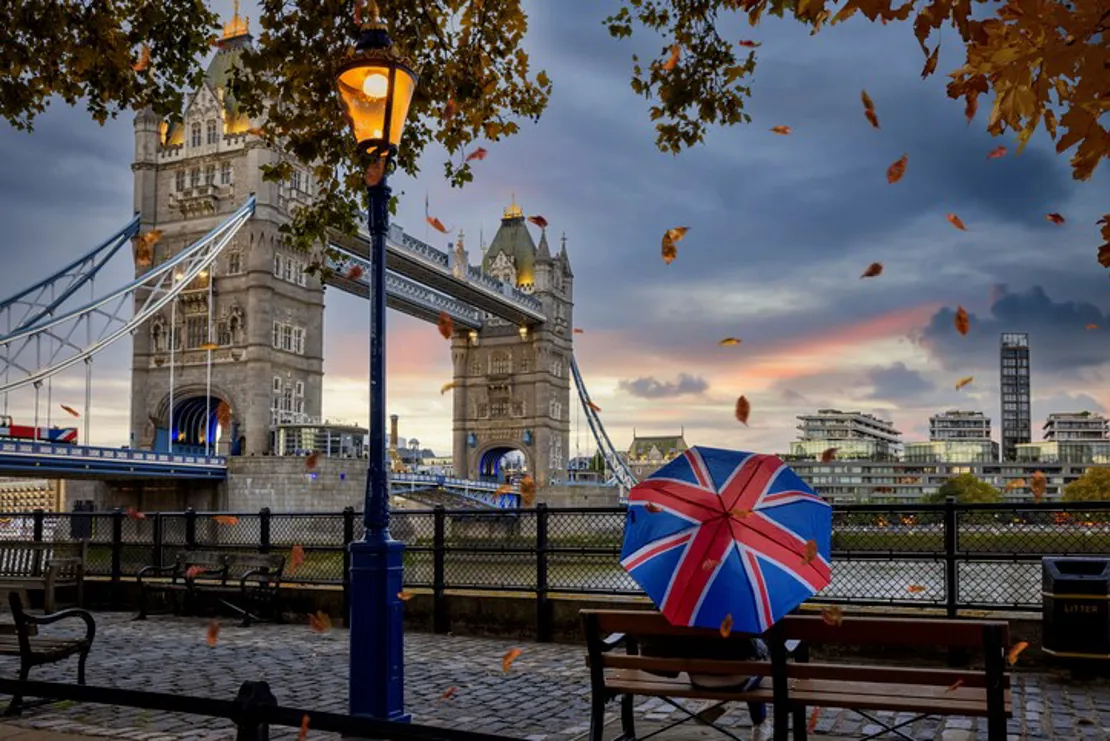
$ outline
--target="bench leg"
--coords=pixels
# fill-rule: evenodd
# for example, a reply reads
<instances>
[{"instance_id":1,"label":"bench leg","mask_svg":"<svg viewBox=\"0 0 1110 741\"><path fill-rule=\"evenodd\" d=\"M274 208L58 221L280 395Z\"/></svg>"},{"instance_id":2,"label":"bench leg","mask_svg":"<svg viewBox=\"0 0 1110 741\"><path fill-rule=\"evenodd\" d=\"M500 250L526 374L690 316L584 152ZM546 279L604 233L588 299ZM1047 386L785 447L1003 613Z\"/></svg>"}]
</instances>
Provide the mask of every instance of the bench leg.
<instances>
[{"instance_id":1,"label":"bench leg","mask_svg":"<svg viewBox=\"0 0 1110 741\"><path fill-rule=\"evenodd\" d=\"M589 734L589 741L603 741L603 737L605 706L605 701L600 697L595 694L591 701L590 727Z\"/></svg>"},{"instance_id":2,"label":"bench leg","mask_svg":"<svg viewBox=\"0 0 1110 741\"><path fill-rule=\"evenodd\" d=\"M804 706L797 706L792 710L793 730L793 741L807 741L808 733L808 719L806 715L807 708Z\"/></svg>"},{"instance_id":3,"label":"bench leg","mask_svg":"<svg viewBox=\"0 0 1110 741\"><path fill-rule=\"evenodd\" d=\"M81 652L78 659L78 674L77 683L80 685L85 685L85 675L86 663L89 652L91 649L91 645L87 649Z\"/></svg>"},{"instance_id":4,"label":"bench leg","mask_svg":"<svg viewBox=\"0 0 1110 741\"><path fill-rule=\"evenodd\" d=\"M621 715L622 737L625 741L635 741L636 737L634 715L634 696L627 694L621 697Z\"/></svg>"},{"instance_id":5,"label":"bench leg","mask_svg":"<svg viewBox=\"0 0 1110 741\"><path fill-rule=\"evenodd\" d=\"M140 583L139 590L139 612L133 620L143 620L147 619L147 589Z\"/></svg>"},{"instance_id":6,"label":"bench leg","mask_svg":"<svg viewBox=\"0 0 1110 741\"><path fill-rule=\"evenodd\" d=\"M12 698L3 714L7 717L18 716L21 714L23 697L22 692L18 692L12 696ZM20 682L25 682L28 678L30 667L29 665L21 666L19 678Z\"/></svg>"}]
</instances>

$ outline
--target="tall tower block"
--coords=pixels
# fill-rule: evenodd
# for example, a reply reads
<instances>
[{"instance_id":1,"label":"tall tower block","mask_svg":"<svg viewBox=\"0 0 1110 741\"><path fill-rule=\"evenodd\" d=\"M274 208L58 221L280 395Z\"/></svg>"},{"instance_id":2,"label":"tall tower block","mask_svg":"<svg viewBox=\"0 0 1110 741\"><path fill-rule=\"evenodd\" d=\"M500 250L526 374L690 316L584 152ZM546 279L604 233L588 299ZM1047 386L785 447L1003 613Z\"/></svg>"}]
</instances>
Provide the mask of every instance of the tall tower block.
<instances>
[{"instance_id":1,"label":"tall tower block","mask_svg":"<svg viewBox=\"0 0 1110 741\"><path fill-rule=\"evenodd\" d=\"M1000 345L1001 455L1003 460L1011 461L1016 459L1016 444L1031 442L1031 413L1029 337L1027 333L1002 333Z\"/></svg>"}]
</instances>

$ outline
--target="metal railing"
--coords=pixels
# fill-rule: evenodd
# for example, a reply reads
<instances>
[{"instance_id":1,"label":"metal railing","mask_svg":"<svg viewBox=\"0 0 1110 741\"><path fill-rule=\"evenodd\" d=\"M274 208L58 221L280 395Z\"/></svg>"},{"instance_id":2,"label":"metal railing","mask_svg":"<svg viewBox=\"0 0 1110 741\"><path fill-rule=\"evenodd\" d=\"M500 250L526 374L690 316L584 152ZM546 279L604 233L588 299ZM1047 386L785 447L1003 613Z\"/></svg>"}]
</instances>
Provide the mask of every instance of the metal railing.
<instances>
[{"instance_id":1,"label":"metal railing","mask_svg":"<svg viewBox=\"0 0 1110 741\"><path fill-rule=\"evenodd\" d=\"M872 504L833 507L832 582L814 601L935 608L953 616L963 609L1038 610L1041 602L1040 558L1045 555L1105 556L1110 553L1110 502L962 505L953 502L931 505ZM627 510L623 508L550 508L542 504L534 509L500 510L394 510L391 528L394 537L406 543L404 561L405 587L431 590L437 626L446 622L445 594L452 590L522 592L536 596L539 636L550 635L549 597L554 594L641 595L639 588L618 563ZM363 518L350 508L338 513L274 513L267 510L241 514L186 512L148 513L141 519L121 512L29 513L0 516L0 540L89 539L87 574L109 577L114 584L134 575L142 566L170 564L181 549L275 553L301 545L307 559L285 579L292 582L346 587L349 567L346 545L363 537Z\"/></svg>"}]
</instances>

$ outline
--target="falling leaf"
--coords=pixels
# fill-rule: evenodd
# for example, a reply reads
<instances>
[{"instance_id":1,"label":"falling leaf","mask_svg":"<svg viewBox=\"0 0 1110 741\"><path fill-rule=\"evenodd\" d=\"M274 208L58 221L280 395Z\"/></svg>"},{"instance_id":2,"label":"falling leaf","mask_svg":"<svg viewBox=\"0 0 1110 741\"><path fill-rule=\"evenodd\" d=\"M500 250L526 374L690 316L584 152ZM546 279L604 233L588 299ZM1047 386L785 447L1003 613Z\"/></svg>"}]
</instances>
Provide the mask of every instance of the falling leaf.
<instances>
[{"instance_id":1,"label":"falling leaf","mask_svg":"<svg viewBox=\"0 0 1110 741\"><path fill-rule=\"evenodd\" d=\"M907 591L912 594L917 594L926 591L926 587L921 585L911 584L907 586Z\"/></svg>"},{"instance_id":2,"label":"falling leaf","mask_svg":"<svg viewBox=\"0 0 1110 741\"><path fill-rule=\"evenodd\" d=\"M867 90L861 90L861 100L865 110L874 110L874 104L872 100L866 91Z\"/></svg>"},{"instance_id":3,"label":"falling leaf","mask_svg":"<svg viewBox=\"0 0 1110 741\"><path fill-rule=\"evenodd\" d=\"M741 339L733 337L728 337L719 341L719 346L730 346L737 345L741 344Z\"/></svg>"},{"instance_id":4,"label":"falling leaf","mask_svg":"<svg viewBox=\"0 0 1110 741\"><path fill-rule=\"evenodd\" d=\"M307 736L310 720L310 715L304 714L302 718L298 737L298 741L307 741Z\"/></svg>"},{"instance_id":5,"label":"falling leaf","mask_svg":"<svg viewBox=\"0 0 1110 741\"><path fill-rule=\"evenodd\" d=\"M469 162L473 160L484 160L488 154L487 150L479 146L475 151L466 156L465 161Z\"/></svg>"},{"instance_id":6,"label":"falling leaf","mask_svg":"<svg viewBox=\"0 0 1110 741\"><path fill-rule=\"evenodd\" d=\"M1086 325L1086 329L1089 330L1095 330L1099 329L1099 325L1090 323Z\"/></svg>"},{"instance_id":7,"label":"falling leaf","mask_svg":"<svg viewBox=\"0 0 1110 741\"><path fill-rule=\"evenodd\" d=\"M741 395L736 402L735 415L737 420L747 425L751 409L750 403L745 396Z\"/></svg>"},{"instance_id":8,"label":"falling leaf","mask_svg":"<svg viewBox=\"0 0 1110 741\"><path fill-rule=\"evenodd\" d=\"M69 414L74 417L80 417L80 413L73 408L65 404L61 404L60 406L62 410L66 411Z\"/></svg>"},{"instance_id":9,"label":"falling leaf","mask_svg":"<svg viewBox=\"0 0 1110 741\"><path fill-rule=\"evenodd\" d=\"M730 511L730 515L735 518L740 520L748 518L752 515L752 510L746 509L737 508Z\"/></svg>"},{"instance_id":10,"label":"falling leaf","mask_svg":"<svg viewBox=\"0 0 1110 741\"><path fill-rule=\"evenodd\" d=\"M757 42L749 40L741 40L737 42L739 46L747 48L756 48L761 46L761 42Z\"/></svg>"},{"instance_id":11,"label":"falling leaf","mask_svg":"<svg viewBox=\"0 0 1110 741\"><path fill-rule=\"evenodd\" d=\"M429 216L425 218L428 224L438 231L445 234L451 231L451 229L447 228L438 218Z\"/></svg>"},{"instance_id":12,"label":"falling leaf","mask_svg":"<svg viewBox=\"0 0 1110 741\"><path fill-rule=\"evenodd\" d=\"M1008 664L1015 665L1018 657L1028 646L1028 642L1024 641L1020 641L1011 648L1007 655Z\"/></svg>"},{"instance_id":13,"label":"falling leaf","mask_svg":"<svg viewBox=\"0 0 1110 741\"><path fill-rule=\"evenodd\" d=\"M187 568L184 575L187 581L195 580L198 576L202 575L205 569L202 566L194 565Z\"/></svg>"},{"instance_id":14,"label":"falling leaf","mask_svg":"<svg viewBox=\"0 0 1110 741\"><path fill-rule=\"evenodd\" d=\"M509 672L513 663L522 653L521 649L514 647L504 654L501 661L502 670L505 674Z\"/></svg>"},{"instance_id":15,"label":"falling leaf","mask_svg":"<svg viewBox=\"0 0 1110 741\"><path fill-rule=\"evenodd\" d=\"M132 507L129 507L126 512L126 518L134 520L139 520L146 519L146 515Z\"/></svg>"},{"instance_id":16,"label":"falling leaf","mask_svg":"<svg viewBox=\"0 0 1110 741\"><path fill-rule=\"evenodd\" d=\"M507 494L513 493L513 488L511 484L506 483L499 486L495 492L494 496L497 497Z\"/></svg>"},{"instance_id":17,"label":"falling leaf","mask_svg":"<svg viewBox=\"0 0 1110 741\"><path fill-rule=\"evenodd\" d=\"M970 376L961 378L955 385L955 390L959 390L965 386L971 383L975 379Z\"/></svg>"},{"instance_id":18,"label":"falling leaf","mask_svg":"<svg viewBox=\"0 0 1110 741\"><path fill-rule=\"evenodd\" d=\"M887 176L888 183L893 184L901 180L905 173L908 161L908 154L904 154L903 156L888 167Z\"/></svg>"},{"instance_id":19,"label":"falling leaf","mask_svg":"<svg viewBox=\"0 0 1110 741\"><path fill-rule=\"evenodd\" d=\"M216 515L212 517L213 521L220 525L233 526L239 524L239 518L231 515Z\"/></svg>"},{"instance_id":20,"label":"falling leaf","mask_svg":"<svg viewBox=\"0 0 1110 741\"><path fill-rule=\"evenodd\" d=\"M329 632L332 628L332 622L330 616L326 613L322 611L318 611L315 615L309 614L309 627L315 632L323 634Z\"/></svg>"},{"instance_id":21,"label":"falling leaf","mask_svg":"<svg viewBox=\"0 0 1110 741\"><path fill-rule=\"evenodd\" d=\"M667 230L662 239L662 256L665 264L671 264L677 256L677 243L683 239L689 227L676 227Z\"/></svg>"},{"instance_id":22,"label":"falling leaf","mask_svg":"<svg viewBox=\"0 0 1110 741\"><path fill-rule=\"evenodd\" d=\"M1031 478L1029 486L1034 495L1034 502L1039 503L1045 494L1047 483L1047 478L1044 472L1040 471L1036 471Z\"/></svg>"},{"instance_id":23,"label":"falling leaf","mask_svg":"<svg viewBox=\"0 0 1110 741\"><path fill-rule=\"evenodd\" d=\"M441 395L445 394L449 390L456 388L457 384L452 381L445 384L441 387Z\"/></svg>"},{"instance_id":24,"label":"falling leaf","mask_svg":"<svg viewBox=\"0 0 1110 741\"><path fill-rule=\"evenodd\" d=\"M442 109L442 118L447 119L454 117L457 112L457 105L454 99L449 99Z\"/></svg>"},{"instance_id":25,"label":"falling leaf","mask_svg":"<svg viewBox=\"0 0 1110 741\"><path fill-rule=\"evenodd\" d=\"M289 571L291 572L303 565L306 559L306 555L303 546L299 545L293 545L291 549L289 564Z\"/></svg>"},{"instance_id":26,"label":"falling leaf","mask_svg":"<svg viewBox=\"0 0 1110 741\"><path fill-rule=\"evenodd\" d=\"M978 92L968 93L965 108L965 115L970 125L976 114L978 105Z\"/></svg>"},{"instance_id":27,"label":"falling leaf","mask_svg":"<svg viewBox=\"0 0 1110 741\"><path fill-rule=\"evenodd\" d=\"M1007 151L1007 147L1003 145L1000 145L987 154L987 159L997 159L1002 157L1006 155Z\"/></svg>"},{"instance_id":28,"label":"falling leaf","mask_svg":"<svg viewBox=\"0 0 1110 741\"><path fill-rule=\"evenodd\" d=\"M534 504L536 495L536 485L534 479L530 476L526 475L521 478L519 484L519 488L521 496L522 502L526 507L530 507Z\"/></svg>"},{"instance_id":29,"label":"falling leaf","mask_svg":"<svg viewBox=\"0 0 1110 741\"><path fill-rule=\"evenodd\" d=\"M663 511L663 508L659 505L652 502L647 502L645 505L645 509L650 513L658 513Z\"/></svg>"},{"instance_id":30,"label":"falling leaf","mask_svg":"<svg viewBox=\"0 0 1110 741\"><path fill-rule=\"evenodd\" d=\"M734 622L731 614L726 614L720 625L719 630L722 637L727 638L732 631Z\"/></svg>"},{"instance_id":31,"label":"falling leaf","mask_svg":"<svg viewBox=\"0 0 1110 741\"><path fill-rule=\"evenodd\" d=\"M219 345L215 343L210 342L206 342L198 346L198 349L202 351L214 351L219 349Z\"/></svg>"},{"instance_id":32,"label":"falling leaf","mask_svg":"<svg viewBox=\"0 0 1110 741\"><path fill-rule=\"evenodd\" d=\"M601 412L601 408L597 405L591 401L587 403L588 407L593 411L597 413Z\"/></svg>"},{"instance_id":33,"label":"falling leaf","mask_svg":"<svg viewBox=\"0 0 1110 741\"><path fill-rule=\"evenodd\" d=\"M710 571L714 569L722 563L719 559L712 559L708 558L703 561L701 566L703 570Z\"/></svg>"},{"instance_id":34,"label":"falling leaf","mask_svg":"<svg viewBox=\"0 0 1110 741\"><path fill-rule=\"evenodd\" d=\"M1024 479L1016 479L1008 482L1005 486L1005 491L1011 491L1019 488L1023 488L1027 485Z\"/></svg>"},{"instance_id":35,"label":"falling leaf","mask_svg":"<svg viewBox=\"0 0 1110 741\"><path fill-rule=\"evenodd\" d=\"M452 338L454 330L452 317L445 311L441 311L438 319L437 326L440 334L445 340L449 340Z\"/></svg>"},{"instance_id":36,"label":"falling leaf","mask_svg":"<svg viewBox=\"0 0 1110 741\"><path fill-rule=\"evenodd\" d=\"M957 680L944 691L947 693L953 692L959 688L963 685L964 681L962 678Z\"/></svg>"},{"instance_id":37,"label":"falling leaf","mask_svg":"<svg viewBox=\"0 0 1110 741\"><path fill-rule=\"evenodd\" d=\"M833 605L823 609L821 615L823 620L827 625L834 626L840 626L843 622L843 611L841 607Z\"/></svg>"},{"instance_id":38,"label":"falling leaf","mask_svg":"<svg viewBox=\"0 0 1110 741\"><path fill-rule=\"evenodd\" d=\"M821 707L814 707L810 715L807 725L807 730L810 734L814 733L821 711Z\"/></svg>"},{"instance_id":39,"label":"falling leaf","mask_svg":"<svg viewBox=\"0 0 1110 741\"><path fill-rule=\"evenodd\" d=\"M802 564L809 564L817 558L818 554L818 543L814 540L806 540Z\"/></svg>"},{"instance_id":40,"label":"falling leaf","mask_svg":"<svg viewBox=\"0 0 1110 741\"><path fill-rule=\"evenodd\" d=\"M364 172L364 181L367 187L375 187L381 182L385 174L386 159L383 157L374 157L368 164Z\"/></svg>"},{"instance_id":41,"label":"falling leaf","mask_svg":"<svg viewBox=\"0 0 1110 741\"><path fill-rule=\"evenodd\" d=\"M313 451L306 456L305 460L305 464L306 468L311 469L315 468L317 466L319 458L319 452Z\"/></svg>"},{"instance_id":42,"label":"falling leaf","mask_svg":"<svg viewBox=\"0 0 1110 741\"><path fill-rule=\"evenodd\" d=\"M865 110L865 117L867 120L874 128L879 129L880 127L876 112L873 110Z\"/></svg>"},{"instance_id":43,"label":"falling leaf","mask_svg":"<svg viewBox=\"0 0 1110 741\"><path fill-rule=\"evenodd\" d=\"M835 460L838 448L834 447L830 447L823 451L820 457L821 462L826 463L830 462Z\"/></svg>"},{"instance_id":44,"label":"falling leaf","mask_svg":"<svg viewBox=\"0 0 1110 741\"><path fill-rule=\"evenodd\" d=\"M345 278L352 281L358 281L364 274L364 270L361 265L356 264L349 267L345 274Z\"/></svg>"},{"instance_id":45,"label":"falling leaf","mask_svg":"<svg viewBox=\"0 0 1110 741\"><path fill-rule=\"evenodd\" d=\"M141 48L139 60L131 66L134 72L139 72L146 70L149 66L151 53L148 45L144 43Z\"/></svg>"},{"instance_id":46,"label":"falling leaf","mask_svg":"<svg viewBox=\"0 0 1110 741\"><path fill-rule=\"evenodd\" d=\"M440 697L440 701L451 699L457 692L458 688L455 686L451 686L444 691Z\"/></svg>"},{"instance_id":47,"label":"falling leaf","mask_svg":"<svg viewBox=\"0 0 1110 741\"><path fill-rule=\"evenodd\" d=\"M883 270L883 264L878 262L872 262L859 277L862 279L872 277L876 277L882 274Z\"/></svg>"},{"instance_id":48,"label":"falling leaf","mask_svg":"<svg viewBox=\"0 0 1110 741\"><path fill-rule=\"evenodd\" d=\"M937 67L940 44L938 44L927 58L922 73L922 80L934 73Z\"/></svg>"},{"instance_id":49,"label":"falling leaf","mask_svg":"<svg viewBox=\"0 0 1110 741\"><path fill-rule=\"evenodd\" d=\"M1066 220L1061 214L1054 212L1045 215L1045 218L1049 221L1055 224L1060 225L1064 224Z\"/></svg>"},{"instance_id":50,"label":"falling leaf","mask_svg":"<svg viewBox=\"0 0 1110 741\"><path fill-rule=\"evenodd\" d=\"M584 329L578 328L574 328L573 331L574 334L584 334Z\"/></svg>"},{"instance_id":51,"label":"falling leaf","mask_svg":"<svg viewBox=\"0 0 1110 741\"><path fill-rule=\"evenodd\" d=\"M541 215L536 215L532 216L529 216L527 220L531 223L541 228L541 229L545 229L548 225L546 218Z\"/></svg>"},{"instance_id":52,"label":"falling leaf","mask_svg":"<svg viewBox=\"0 0 1110 741\"><path fill-rule=\"evenodd\" d=\"M406 591L402 591L397 594L398 599L403 602L411 600L414 595L412 592Z\"/></svg>"},{"instance_id":53,"label":"falling leaf","mask_svg":"<svg viewBox=\"0 0 1110 741\"><path fill-rule=\"evenodd\" d=\"M954 325L957 331L962 335L967 335L970 329L970 319L967 311L960 305L958 308L954 318Z\"/></svg>"},{"instance_id":54,"label":"falling leaf","mask_svg":"<svg viewBox=\"0 0 1110 741\"><path fill-rule=\"evenodd\" d=\"M788 135L792 133L791 127L783 125L778 125L770 129L771 132L780 135Z\"/></svg>"},{"instance_id":55,"label":"falling leaf","mask_svg":"<svg viewBox=\"0 0 1110 741\"><path fill-rule=\"evenodd\" d=\"M670 56L663 65L663 71L670 71L674 69L680 59L681 50L680 46L676 44L671 46L671 52Z\"/></svg>"},{"instance_id":56,"label":"falling leaf","mask_svg":"<svg viewBox=\"0 0 1110 741\"><path fill-rule=\"evenodd\" d=\"M221 400L217 407L216 411L218 422L221 427L226 428L230 425L232 411L230 405L225 401Z\"/></svg>"},{"instance_id":57,"label":"falling leaf","mask_svg":"<svg viewBox=\"0 0 1110 741\"><path fill-rule=\"evenodd\" d=\"M967 231L966 227L960 218L956 214L952 213L948 213L945 218L956 228L960 230Z\"/></svg>"},{"instance_id":58,"label":"falling leaf","mask_svg":"<svg viewBox=\"0 0 1110 741\"><path fill-rule=\"evenodd\" d=\"M220 628L220 624L218 620L211 620L208 625L206 639L207 645L211 648L213 648L217 645Z\"/></svg>"},{"instance_id":59,"label":"falling leaf","mask_svg":"<svg viewBox=\"0 0 1110 741\"><path fill-rule=\"evenodd\" d=\"M247 133L255 136L264 138L267 135L263 127L251 127L247 129Z\"/></svg>"}]
</instances>

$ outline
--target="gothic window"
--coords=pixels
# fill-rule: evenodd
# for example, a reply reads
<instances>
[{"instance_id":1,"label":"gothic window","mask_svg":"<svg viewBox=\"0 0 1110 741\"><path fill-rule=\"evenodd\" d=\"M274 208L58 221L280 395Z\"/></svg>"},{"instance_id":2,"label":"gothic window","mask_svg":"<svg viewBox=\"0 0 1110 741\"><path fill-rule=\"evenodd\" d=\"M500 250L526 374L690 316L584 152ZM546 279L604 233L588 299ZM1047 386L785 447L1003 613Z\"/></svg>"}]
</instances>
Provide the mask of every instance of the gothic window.
<instances>
[{"instance_id":1,"label":"gothic window","mask_svg":"<svg viewBox=\"0 0 1110 741\"><path fill-rule=\"evenodd\" d=\"M515 286L517 277L514 258L509 257L503 252L499 252L492 262L489 273L492 277Z\"/></svg>"},{"instance_id":2,"label":"gothic window","mask_svg":"<svg viewBox=\"0 0 1110 741\"><path fill-rule=\"evenodd\" d=\"M201 127L199 123L193 123L191 126L191 147L201 147Z\"/></svg>"},{"instance_id":3,"label":"gothic window","mask_svg":"<svg viewBox=\"0 0 1110 741\"><path fill-rule=\"evenodd\" d=\"M489 408L489 404L478 404L478 417L482 419L488 418L490 415Z\"/></svg>"},{"instance_id":4,"label":"gothic window","mask_svg":"<svg viewBox=\"0 0 1110 741\"><path fill-rule=\"evenodd\" d=\"M550 374L556 377L562 377L563 371L563 362L561 357L556 356L552 361L550 367Z\"/></svg>"},{"instance_id":5,"label":"gothic window","mask_svg":"<svg viewBox=\"0 0 1110 741\"><path fill-rule=\"evenodd\" d=\"M276 394L280 393L282 385L281 378L278 376L274 376L273 380L272 391Z\"/></svg>"},{"instance_id":6,"label":"gothic window","mask_svg":"<svg viewBox=\"0 0 1110 741\"><path fill-rule=\"evenodd\" d=\"M279 254L274 254L274 264L273 273L275 277L281 278L282 273L283 257Z\"/></svg>"},{"instance_id":7,"label":"gothic window","mask_svg":"<svg viewBox=\"0 0 1110 741\"><path fill-rule=\"evenodd\" d=\"M229 329L231 337L231 342L234 344L242 344L243 321L241 315L237 313L233 313L228 322Z\"/></svg>"},{"instance_id":8,"label":"gothic window","mask_svg":"<svg viewBox=\"0 0 1110 741\"><path fill-rule=\"evenodd\" d=\"M203 316L193 316L187 317L185 329L186 335L185 339L187 348L196 348L208 341L208 317Z\"/></svg>"},{"instance_id":9,"label":"gothic window","mask_svg":"<svg viewBox=\"0 0 1110 741\"><path fill-rule=\"evenodd\" d=\"M305 329L296 326L293 330L293 351L299 355L304 355L304 343Z\"/></svg>"},{"instance_id":10,"label":"gothic window","mask_svg":"<svg viewBox=\"0 0 1110 741\"><path fill-rule=\"evenodd\" d=\"M242 263L241 252L238 250L232 250L228 252L227 265L227 272L230 276L242 273Z\"/></svg>"},{"instance_id":11,"label":"gothic window","mask_svg":"<svg viewBox=\"0 0 1110 741\"><path fill-rule=\"evenodd\" d=\"M490 404L490 416L493 418L499 418L508 417L510 413L510 406L508 402L498 402Z\"/></svg>"},{"instance_id":12,"label":"gothic window","mask_svg":"<svg viewBox=\"0 0 1110 741\"><path fill-rule=\"evenodd\" d=\"M525 412L524 411L524 402L512 402L512 417L523 417Z\"/></svg>"},{"instance_id":13,"label":"gothic window","mask_svg":"<svg viewBox=\"0 0 1110 741\"><path fill-rule=\"evenodd\" d=\"M481 361L476 358L471 361L471 375L478 376L482 374L481 365Z\"/></svg>"},{"instance_id":14,"label":"gothic window","mask_svg":"<svg viewBox=\"0 0 1110 741\"><path fill-rule=\"evenodd\" d=\"M280 348L284 351L292 351L294 346L293 333L294 328L290 325L282 325L281 330Z\"/></svg>"},{"instance_id":15,"label":"gothic window","mask_svg":"<svg viewBox=\"0 0 1110 741\"><path fill-rule=\"evenodd\" d=\"M218 135L217 124L216 120L209 120L206 125L207 129L207 144L211 145L217 143Z\"/></svg>"},{"instance_id":16,"label":"gothic window","mask_svg":"<svg viewBox=\"0 0 1110 741\"><path fill-rule=\"evenodd\" d=\"M560 401L554 400L550 400L549 405L549 416L556 420L561 420L562 416L562 406Z\"/></svg>"},{"instance_id":17,"label":"gothic window","mask_svg":"<svg viewBox=\"0 0 1110 741\"><path fill-rule=\"evenodd\" d=\"M491 374L498 375L510 374L512 370L511 356L508 353L498 352L492 354L491 361Z\"/></svg>"},{"instance_id":18,"label":"gothic window","mask_svg":"<svg viewBox=\"0 0 1110 741\"><path fill-rule=\"evenodd\" d=\"M520 371L523 373L527 373L531 371L532 364L530 356L526 352L522 357L520 361Z\"/></svg>"},{"instance_id":19,"label":"gothic window","mask_svg":"<svg viewBox=\"0 0 1110 741\"><path fill-rule=\"evenodd\" d=\"M206 167L205 174L205 184L210 186L215 184L216 173L216 169L214 165L210 165Z\"/></svg>"},{"instance_id":20,"label":"gothic window","mask_svg":"<svg viewBox=\"0 0 1110 741\"><path fill-rule=\"evenodd\" d=\"M156 320L151 327L151 332L152 350L159 353L165 349L165 328L164 323L160 320Z\"/></svg>"},{"instance_id":21,"label":"gothic window","mask_svg":"<svg viewBox=\"0 0 1110 741\"><path fill-rule=\"evenodd\" d=\"M232 177L232 170L230 162L225 162L221 164L220 173L220 184L227 185L231 183Z\"/></svg>"},{"instance_id":22,"label":"gothic window","mask_svg":"<svg viewBox=\"0 0 1110 741\"><path fill-rule=\"evenodd\" d=\"M272 343L272 347L276 349L280 349L281 327L281 323L276 321L273 324Z\"/></svg>"},{"instance_id":23,"label":"gothic window","mask_svg":"<svg viewBox=\"0 0 1110 741\"><path fill-rule=\"evenodd\" d=\"M229 320L221 320L218 322L217 333L217 344L221 346L228 346L232 344L232 337Z\"/></svg>"},{"instance_id":24,"label":"gothic window","mask_svg":"<svg viewBox=\"0 0 1110 741\"><path fill-rule=\"evenodd\" d=\"M186 175L185 170L181 169L176 172L175 179L175 190L179 192L184 190L186 186Z\"/></svg>"},{"instance_id":25,"label":"gothic window","mask_svg":"<svg viewBox=\"0 0 1110 741\"><path fill-rule=\"evenodd\" d=\"M201 172L199 168L193 168L190 172L190 187L195 188L199 187L200 181Z\"/></svg>"},{"instance_id":26,"label":"gothic window","mask_svg":"<svg viewBox=\"0 0 1110 741\"><path fill-rule=\"evenodd\" d=\"M301 191L302 179L301 172L295 169L292 174L291 179L291 187L293 191Z\"/></svg>"}]
</instances>

